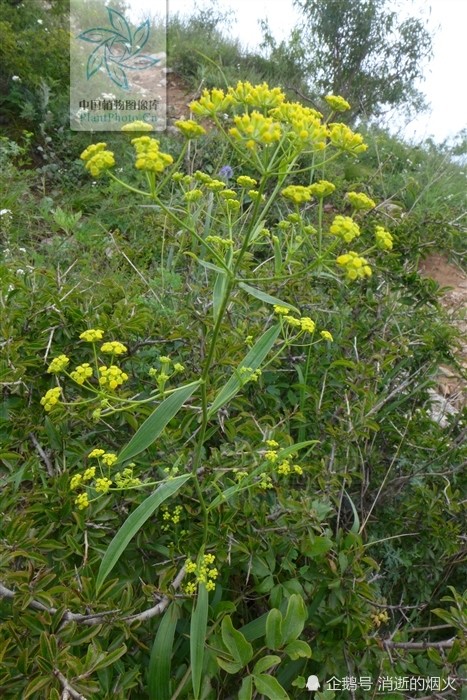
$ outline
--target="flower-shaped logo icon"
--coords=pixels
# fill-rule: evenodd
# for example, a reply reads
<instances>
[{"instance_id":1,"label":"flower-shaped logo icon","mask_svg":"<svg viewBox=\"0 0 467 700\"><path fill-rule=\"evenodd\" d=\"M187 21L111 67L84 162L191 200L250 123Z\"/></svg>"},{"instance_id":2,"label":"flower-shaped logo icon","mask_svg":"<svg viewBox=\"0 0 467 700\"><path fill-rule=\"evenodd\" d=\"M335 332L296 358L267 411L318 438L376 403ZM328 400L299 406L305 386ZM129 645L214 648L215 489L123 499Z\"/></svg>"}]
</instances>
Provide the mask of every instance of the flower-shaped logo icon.
<instances>
[{"instance_id":1,"label":"flower-shaped logo icon","mask_svg":"<svg viewBox=\"0 0 467 700\"><path fill-rule=\"evenodd\" d=\"M102 68L106 71L109 78L118 86L126 90L129 89L128 81L125 70L144 70L159 62L159 59L140 53L149 39L150 24L148 19L133 32L125 18L120 12L111 8L107 8L111 28L96 27L83 32L76 38L97 45L88 58L86 75L88 80Z\"/></svg>"}]
</instances>

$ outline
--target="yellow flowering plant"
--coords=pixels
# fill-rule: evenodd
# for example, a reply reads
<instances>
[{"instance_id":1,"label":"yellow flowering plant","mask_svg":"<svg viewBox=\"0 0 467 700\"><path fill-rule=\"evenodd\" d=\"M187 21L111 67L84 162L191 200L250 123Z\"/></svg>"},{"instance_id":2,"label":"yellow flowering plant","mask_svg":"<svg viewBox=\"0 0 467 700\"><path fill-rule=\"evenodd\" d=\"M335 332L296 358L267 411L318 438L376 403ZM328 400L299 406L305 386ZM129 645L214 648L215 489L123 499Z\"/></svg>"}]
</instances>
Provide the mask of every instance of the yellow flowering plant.
<instances>
[{"instance_id":1,"label":"yellow flowering plant","mask_svg":"<svg viewBox=\"0 0 467 700\"><path fill-rule=\"evenodd\" d=\"M191 612L191 693L198 700L208 634L209 596L221 601L229 586L223 565L229 558L228 538L241 561L252 545L235 541L234 522L261 514L267 519L288 510L287 490L311 489L312 451L318 441L307 438L305 419L310 399L308 389L316 354L338 351L336 320L311 299L297 301L296 287L313 278L323 278L340 291L352 283L371 284L373 250L390 251L392 237L381 225L369 231L366 213L376 205L366 194L350 193L344 201L345 211L334 213L339 191L334 183L325 179L327 166L341 157L356 157L366 149L363 138L344 124L329 122L319 112L287 100L281 89L242 82L227 90L209 89L190 105L192 119L177 122L181 148L174 158L149 131L126 129L136 154L131 184L113 168L117 161L103 143L88 147L81 156L91 174L104 175L145 201L169 222L173 236L170 265L173 272L182 260L188 260L187 274L198 289L208 290L209 298L199 313L199 335L191 352L181 345L180 358L162 353L148 371L144 393L134 384L129 357L135 357L130 343L110 338L99 327L82 331L80 338L83 355L76 366L65 353L51 359L47 371L60 383L41 399L44 409L53 418L57 405L61 411L87 410L96 424L125 416L135 432L121 449L95 444L69 475L69 489L78 518L88 518L126 491L150 491L126 519L103 554L96 580L97 596L128 545L151 517L156 518L172 578L163 578L164 595L178 587ZM221 448L224 434L237 442L249 398L267 387L268 373L288 357L292 379L290 394L295 407L290 427L263 427L268 417L255 417L256 445L251 442L245 450ZM208 136L222 142L223 162L197 172L188 157ZM289 658L308 658L312 652L306 642L297 645L303 626L289 638L286 632L267 644ZM239 670L247 665L230 657L226 616L220 640L212 627L214 645L228 650L219 656L219 667ZM294 612L304 624L307 617L301 592L293 591ZM306 552L315 535L305 523L300 547ZM344 99L328 97L326 101L334 113L347 108ZM236 336L235 351L223 340L226 333ZM317 518L314 527L324 538L325 528ZM252 683L261 694L261 682L253 677ZM230 412L241 415L231 422Z\"/></svg>"}]
</instances>

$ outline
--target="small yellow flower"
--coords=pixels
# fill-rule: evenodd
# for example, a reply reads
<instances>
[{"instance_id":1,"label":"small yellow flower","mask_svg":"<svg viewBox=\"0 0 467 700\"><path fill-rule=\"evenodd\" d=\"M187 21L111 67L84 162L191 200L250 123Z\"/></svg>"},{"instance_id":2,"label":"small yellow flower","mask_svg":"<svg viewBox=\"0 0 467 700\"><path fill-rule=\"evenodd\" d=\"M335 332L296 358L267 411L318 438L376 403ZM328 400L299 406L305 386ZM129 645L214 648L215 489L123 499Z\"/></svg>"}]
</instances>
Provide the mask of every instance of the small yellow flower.
<instances>
[{"instance_id":1,"label":"small yellow flower","mask_svg":"<svg viewBox=\"0 0 467 700\"><path fill-rule=\"evenodd\" d=\"M358 224L350 217L339 215L334 218L334 219L330 229L330 233L338 236L344 240L347 243L351 242L354 238L360 236L360 230Z\"/></svg>"},{"instance_id":2,"label":"small yellow flower","mask_svg":"<svg viewBox=\"0 0 467 700\"><path fill-rule=\"evenodd\" d=\"M352 107L344 98L340 96L329 95L325 97L325 100L328 104L334 111L343 112L348 110Z\"/></svg>"},{"instance_id":3,"label":"small yellow flower","mask_svg":"<svg viewBox=\"0 0 467 700\"><path fill-rule=\"evenodd\" d=\"M252 188L256 187L257 183L257 180L248 176L239 176L236 181L239 186L246 189L247 188Z\"/></svg>"},{"instance_id":4,"label":"small yellow flower","mask_svg":"<svg viewBox=\"0 0 467 700\"><path fill-rule=\"evenodd\" d=\"M94 342L98 341L102 339L105 332L99 329L90 329L85 331L80 334L79 338L87 342Z\"/></svg>"},{"instance_id":5,"label":"small yellow flower","mask_svg":"<svg viewBox=\"0 0 467 700\"><path fill-rule=\"evenodd\" d=\"M185 192L183 196L185 201L190 202L195 202L200 200L203 196L203 192L199 189L193 189L186 192Z\"/></svg>"},{"instance_id":6,"label":"small yellow flower","mask_svg":"<svg viewBox=\"0 0 467 700\"><path fill-rule=\"evenodd\" d=\"M366 259L358 255L357 253L350 251L349 253L339 256L336 260L337 264L345 268L346 270L346 278L351 281L353 281L359 278L370 277L372 273L371 268L368 264Z\"/></svg>"},{"instance_id":7,"label":"small yellow flower","mask_svg":"<svg viewBox=\"0 0 467 700\"><path fill-rule=\"evenodd\" d=\"M275 313L279 315L287 315L290 313L290 309L286 307L284 307L280 305L274 305L273 308Z\"/></svg>"},{"instance_id":8,"label":"small yellow flower","mask_svg":"<svg viewBox=\"0 0 467 700\"><path fill-rule=\"evenodd\" d=\"M115 365L111 365L110 367L103 366L99 368L100 377L99 380L99 384L102 386L107 387L113 390L119 387L125 381L128 379L128 375Z\"/></svg>"},{"instance_id":9,"label":"small yellow flower","mask_svg":"<svg viewBox=\"0 0 467 700\"><path fill-rule=\"evenodd\" d=\"M293 465L293 469L296 474L301 475L303 474L303 470L301 466L299 465Z\"/></svg>"},{"instance_id":10,"label":"small yellow flower","mask_svg":"<svg viewBox=\"0 0 467 700\"><path fill-rule=\"evenodd\" d=\"M83 481L89 481L94 478L96 472L96 468L95 467L91 467L86 469L83 475Z\"/></svg>"},{"instance_id":11,"label":"small yellow flower","mask_svg":"<svg viewBox=\"0 0 467 700\"><path fill-rule=\"evenodd\" d=\"M204 90L202 95L198 100L191 103L189 105L190 110L195 114L202 117L205 116L211 116L219 113L225 113L234 101L233 95L225 95L222 89L215 88L210 91L206 89Z\"/></svg>"},{"instance_id":12,"label":"small yellow flower","mask_svg":"<svg viewBox=\"0 0 467 700\"><path fill-rule=\"evenodd\" d=\"M284 460L278 465L277 469L277 473L281 475L285 476L289 475L291 471L290 463L288 460Z\"/></svg>"},{"instance_id":13,"label":"small yellow flower","mask_svg":"<svg viewBox=\"0 0 467 700\"><path fill-rule=\"evenodd\" d=\"M95 482L95 488L97 492L102 493L104 494L108 492L112 484L111 480L107 478L98 478Z\"/></svg>"},{"instance_id":14,"label":"small yellow flower","mask_svg":"<svg viewBox=\"0 0 467 700\"><path fill-rule=\"evenodd\" d=\"M59 403L60 393L61 395L61 390L59 387L55 387L55 388L48 390L45 395L41 398L40 402L42 406L44 406L45 411L49 412L55 405Z\"/></svg>"},{"instance_id":15,"label":"small yellow flower","mask_svg":"<svg viewBox=\"0 0 467 700\"><path fill-rule=\"evenodd\" d=\"M197 564L189 559L187 559L185 563L185 569L187 573L195 573L197 568Z\"/></svg>"},{"instance_id":16,"label":"small yellow flower","mask_svg":"<svg viewBox=\"0 0 467 700\"><path fill-rule=\"evenodd\" d=\"M284 316L284 321L288 323L288 325L298 328L301 327L301 320L297 318L290 316Z\"/></svg>"},{"instance_id":17,"label":"small yellow flower","mask_svg":"<svg viewBox=\"0 0 467 700\"><path fill-rule=\"evenodd\" d=\"M117 341L111 341L103 344L100 349L102 353L111 353L117 355L123 354L127 352L127 347L123 344Z\"/></svg>"},{"instance_id":18,"label":"small yellow flower","mask_svg":"<svg viewBox=\"0 0 467 700\"><path fill-rule=\"evenodd\" d=\"M279 447L279 443L275 440L271 439L265 441L266 445L271 448L275 448Z\"/></svg>"},{"instance_id":19,"label":"small yellow flower","mask_svg":"<svg viewBox=\"0 0 467 700\"><path fill-rule=\"evenodd\" d=\"M70 480L70 490L74 490L80 486L82 482L83 478L81 474L75 474Z\"/></svg>"},{"instance_id":20,"label":"small yellow flower","mask_svg":"<svg viewBox=\"0 0 467 700\"><path fill-rule=\"evenodd\" d=\"M294 203L299 204L305 203L311 199L311 190L310 186L290 185L282 190L281 193L285 198L291 199Z\"/></svg>"},{"instance_id":21,"label":"small yellow flower","mask_svg":"<svg viewBox=\"0 0 467 700\"><path fill-rule=\"evenodd\" d=\"M92 368L89 363L84 363L78 366L77 366L75 370L70 373L70 377L77 383L82 386L88 378L92 376L93 372Z\"/></svg>"},{"instance_id":22,"label":"small yellow flower","mask_svg":"<svg viewBox=\"0 0 467 700\"><path fill-rule=\"evenodd\" d=\"M175 128L176 126L187 139L195 139L205 134L207 132L203 127L192 120L179 120L174 122Z\"/></svg>"},{"instance_id":23,"label":"small yellow flower","mask_svg":"<svg viewBox=\"0 0 467 700\"><path fill-rule=\"evenodd\" d=\"M110 467L114 465L117 461L117 455L114 453L104 453L102 456L102 462L105 466Z\"/></svg>"},{"instance_id":24,"label":"small yellow flower","mask_svg":"<svg viewBox=\"0 0 467 700\"><path fill-rule=\"evenodd\" d=\"M47 370L48 373L57 374L63 371L68 365L70 361L68 357L62 354L52 360Z\"/></svg>"},{"instance_id":25,"label":"small yellow flower","mask_svg":"<svg viewBox=\"0 0 467 700\"><path fill-rule=\"evenodd\" d=\"M105 452L104 450L99 448L95 448L89 453L88 458L97 458L103 455Z\"/></svg>"},{"instance_id":26,"label":"small yellow flower","mask_svg":"<svg viewBox=\"0 0 467 700\"><path fill-rule=\"evenodd\" d=\"M375 208L376 204L373 199L372 199L363 193L352 192L348 192L345 196L355 210L370 210Z\"/></svg>"},{"instance_id":27,"label":"small yellow flower","mask_svg":"<svg viewBox=\"0 0 467 700\"><path fill-rule=\"evenodd\" d=\"M393 246L393 240L392 236L389 231L380 226L376 226L375 232L375 236L378 247L383 250L388 250L388 251L392 250Z\"/></svg>"},{"instance_id":28,"label":"small yellow flower","mask_svg":"<svg viewBox=\"0 0 467 700\"><path fill-rule=\"evenodd\" d=\"M121 129L121 131L126 132L149 132L153 131L153 126L146 122L140 120L136 120L132 122L124 125Z\"/></svg>"},{"instance_id":29,"label":"small yellow flower","mask_svg":"<svg viewBox=\"0 0 467 700\"><path fill-rule=\"evenodd\" d=\"M329 137L332 145L342 150L350 153L356 155L365 151L368 147L363 141L363 137L359 134L353 132L347 125L340 123L334 123L329 125Z\"/></svg>"},{"instance_id":30,"label":"small yellow flower","mask_svg":"<svg viewBox=\"0 0 467 700\"><path fill-rule=\"evenodd\" d=\"M87 494L85 493L81 493L83 494L78 495L74 502L78 507L79 510L83 510L89 506L89 499Z\"/></svg>"},{"instance_id":31,"label":"small yellow flower","mask_svg":"<svg viewBox=\"0 0 467 700\"><path fill-rule=\"evenodd\" d=\"M274 450L270 450L266 451L264 456L266 460L272 462L272 463L276 462L278 458L278 453ZM270 441L273 442L275 441Z\"/></svg>"},{"instance_id":32,"label":"small yellow flower","mask_svg":"<svg viewBox=\"0 0 467 700\"><path fill-rule=\"evenodd\" d=\"M315 323L308 317L302 317L300 321L301 329L306 332L311 333L313 333L315 329Z\"/></svg>"},{"instance_id":33,"label":"small yellow flower","mask_svg":"<svg viewBox=\"0 0 467 700\"><path fill-rule=\"evenodd\" d=\"M336 188L334 184L328 181L324 180L320 180L310 185L309 189L312 195L318 198L323 198L330 195L334 192Z\"/></svg>"},{"instance_id":34,"label":"small yellow flower","mask_svg":"<svg viewBox=\"0 0 467 700\"><path fill-rule=\"evenodd\" d=\"M207 591L212 591L215 589L215 585L214 581L210 580L206 582L205 585Z\"/></svg>"},{"instance_id":35,"label":"small yellow flower","mask_svg":"<svg viewBox=\"0 0 467 700\"><path fill-rule=\"evenodd\" d=\"M188 595L194 595L196 591L196 585L194 582L190 582L184 585L184 592Z\"/></svg>"},{"instance_id":36,"label":"small yellow flower","mask_svg":"<svg viewBox=\"0 0 467 700\"><path fill-rule=\"evenodd\" d=\"M321 337L325 340L330 341L328 342L333 342L333 338L332 334L328 331L326 330L322 330L320 333Z\"/></svg>"}]
</instances>

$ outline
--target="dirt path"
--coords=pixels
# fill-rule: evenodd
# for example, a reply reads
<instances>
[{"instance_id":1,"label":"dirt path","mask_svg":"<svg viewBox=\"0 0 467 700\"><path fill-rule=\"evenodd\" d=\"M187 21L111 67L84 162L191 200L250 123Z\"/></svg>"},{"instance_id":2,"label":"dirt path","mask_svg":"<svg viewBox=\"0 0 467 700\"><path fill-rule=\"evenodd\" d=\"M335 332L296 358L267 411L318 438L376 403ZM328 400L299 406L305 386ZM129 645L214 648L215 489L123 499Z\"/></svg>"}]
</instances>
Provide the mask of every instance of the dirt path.
<instances>
[{"instance_id":1,"label":"dirt path","mask_svg":"<svg viewBox=\"0 0 467 700\"><path fill-rule=\"evenodd\" d=\"M432 278L442 287L447 288L440 301L450 317L453 324L460 332L460 346L457 356L461 365L467 372L467 276L463 271L440 254L432 254L419 264L419 271L422 276ZM446 405L446 411L450 413L449 407L453 408L456 413L467 405L467 382L461 378L454 368L442 364L439 369L438 381L438 393Z\"/></svg>"}]
</instances>

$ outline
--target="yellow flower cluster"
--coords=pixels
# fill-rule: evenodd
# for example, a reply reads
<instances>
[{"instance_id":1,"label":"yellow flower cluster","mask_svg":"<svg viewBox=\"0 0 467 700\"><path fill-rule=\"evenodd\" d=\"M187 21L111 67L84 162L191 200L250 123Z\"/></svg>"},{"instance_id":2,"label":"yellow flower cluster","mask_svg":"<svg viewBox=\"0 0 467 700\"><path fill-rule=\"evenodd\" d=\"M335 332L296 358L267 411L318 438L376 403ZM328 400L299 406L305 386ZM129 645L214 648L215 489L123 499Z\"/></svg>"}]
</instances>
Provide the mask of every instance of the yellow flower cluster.
<instances>
[{"instance_id":1,"label":"yellow flower cluster","mask_svg":"<svg viewBox=\"0 0 467 700\"><path fill-rule=\"evenodd\" d=\"M80 334L79 338L87 342L94 342L98 341L102 339L105 332L99 329L90 329L85 331Z\"/></svg>"},{"instance_id":2,"label":"yellow flower cluster","mask_svg":"<svg viewBox=\"0 0 467 700\"><path fill-rule=\"evenodd\" d=\"M309 188L312 195L320 199L330 195L334 192L336 188L334 184L328 181L324 180L320 180L312 184Z\"/></svg>"},{"instance_id":3,"label":"yellow flower cluster","mask_svg":"<svg viewBox=\"0 0 467 700\"><path fill-rule=\"evenodd\" d=\"M372 199L363 193L352 192L348 192L346 196L347 199L355 210L370 210L376 207L376 204L373 199Z\"/></svg>"},{"instance_id":4,"label":"yellow flower cluster","mask_svg":"<svg viewBox=\"0 0 467 700\"><path fill-rule=\"evenodd\" d=\"M89 499L87 494L85 493L81 493L83 494L78 495L74 502L78 507L79 510L83 510L89 506Z\"/></svg>"},{"instance_id":5,"label":"yellow flower cluster","mask_svg":"<svg viewBox=\"0 0 467 700\"><path fill-rule=\"evenodd\" d=\"M61 390L59 387L55 387L55 388L48 390L45 395L41 398L40 402L43 407L45 411L49 412L55 405L59 403L59 401Z\"/></svg>"},{"instance_id":6,"label":"yellow flower cluster","mask_svg":"<svg viewBox=\"0 0 467 700\"><path fill-rule=\"evenodd\" d=\"M116 486L121 489L125 488L129 488L133 487L138 486L142 483L140 479L133 476L133 463L121 471L116 473L114 478Z\"/></svg>"},{"instance_id":7,"label":"yellow flower cluster","mask_svg":"<svg viewBox=\"0 0 467 700\"><path fill-rule=\"evenodd\" d=\"M184 193L184 200L187 202L195 202L200 200L203 196L203 192L199 189L193 189Z\"/></svg>"},{"instance_id":8,"label":"yellow flower cluster","mask_svg":"<svg viewBox=\"0 0 467 700\"><path fill-rule=\"evenodd\" d=\"M134 121L121 127L121 131L126 132L149 132L153 131L153 126L146 122L139 120Z\"/></svg>"},{"instance_id":9,"label":"yellow flower cluster","mask_svg":"<svg viewBox=\"0 0 467 700\"><path fill-rule=\"evenodd\" d=\"M284 317L284 321L293 327L299 328L302 331L310 333L313 333L316 327L315 322L311 318L307 317L296 318L290 315L290 309L279 305L274 305L274 311L276 314Z\"/></svg>"},{"instance_id":10,"label":"yellow flower cluster","mask_svg":"<svg viewBox=\"0 0 467 700\"><path fill-rule=\"evenodd\" d=\"M104 453L102 456L102 462L105 466L110 467L114 465L117 461L118 459L116 454L114 453Z\"/></svg>"},{"instance_id":11,"label":"yellow flower cluster","mask_svg":"<svg viewBox=\"0 0 467 700\"><path fill-rule=\"evenodd\" d=\"M136 156L135 167L140 170L161 173L169 165L173 163L173 159L171 155L159 151L159 140L146 136L133 138L131 142L136 151Z\"/></svg>"},{"instance_id":12,"label":"yellow flower cluster","mask_svg":"<svg viewBox=\"0 0 467 700\"><path fill-rule=\"evenodd\" d=\"M248 149L253 150L260 144L267 145L280 140L281 136L281 126L270 117L266 117L257 111L254 111L250 114L238 115L234 117L234 122L236 126L229 130L230 135L235 139L244 142Z\"/></svg>"},{"instance_id":13,"label":"yellow flower cluster","mask_svg":"<svg viewBox=\"0 0 467 700\"><path fill-rule=\"evenodd\" d=\"M47 370L48 373L57 374L65 370L68 365L70 361L68 357L62 354L52 360Z\"/></svg>"},{"instance_id":14,"label":"yellow flower cluster","mask_svg":"<svg viewBox=\"0 0 467 700\"><path fill-rule=\"evenodd\" d=\"M271 110L271 116L278 121L288 126L287 133L288 140L300 148L310 148L313 150L321 150L325 148L328 135L327 127L321 121L322 115L315 110L303 106L298 103L289 103L285 102L276 109Z\"/></svg>"},{"instance_id":15,"label":"yellow flower cluster","mask_svg":"<svg viewBox=\"0 0 467 700\"><path fill-rule=\"evenodd\" d=\"M356 252L350 251L349 253L339 256L336 261L338 265L344 267L346 271L346 278L352 281L359 278L370 277L372 273L371 268L365 258L359 256Z\"/></svg>"},{"instance_id":16,"label":"yellow flower cluster","mask_svg":"<svg viewBox=\"0 0 467 700\"><path fill-rule=\"evenodd\" d=\"M201 117L208 116L212 116L218 113L225 113L234 101L232 94L226 94L220 89L215 88L210 91L206 89L203 92L202 96L196 101L189 104L190 110L196 115Z\"/></svg>"},{"instance_id":17,"label":"yellow flower cluster","mask_svg":"<svg viewBox=\"0 0 467 700\"><path fill-rule=\"evenodd\" d=\"M325 97L325 100L332 110L342 112L349 110L351 108L350 104L341 96L329 95Z\"/></svg>"},{"instance_id":18,"label":"yellow flower cluster","mask_svg":"<svg viewBox=\"0 0 467 700\"><path fill-rule=\"evenodd\" d=\"M88 378L92 376L93 371L89 363L84 363L78 366L77 366L75 370L70 373L70 377L77 383L82 386Z\"/></svg>"},{"instance_id":19,"label":"yellow flower cluster","mask_svg":"<svg viewBox=\"0 0 467 700\"><path fill-rule=\"evenodd\" d=\"M359 134L352 131L347 125L340 123L332 123L329 128L329 136L331 144L337 148L352 154L356 155L365 151L368 147L363 141L363 137Z\"/></svg>"},{"instance_id":20,"label":"yellow flower cluster","mask_svg":"<svg viewBox=\"0 0 467 700\"><path fill-rule=\"evenodd\" d=\"M89 453L88 458L98 458L103 455L105 454L105 450L104 450L100 448L95 448Z\"/></svg>"},{"instance_id":21,"label":"yellow flower cluster","mask_svg":"<svg viewBox=\"0 0 467 700\"><path fill-rule=\"evenodd\" d=\"M123 344L117 341L111 341L103 344L100 349L102 353L110 353L116 355L123 354L127 352L127 347Z\"/></svg>"},{"instance_id":22,"label":"yellow flower cluster","mask_svg":"<svg viewBox=\"0 0 467 700\"><path fill-rule=\"evenodd\" d=\"M354 238L360 236L360 230L358 224L350 217L340 215L336 215L330 228L330 233L338 236L344 240L347 243L351 242Z\"/></svg>"},{"instance_id":23,"label":"yellow flower cluster","mask_svg":"<svg viewBox=\"0 0 467 700\"><path fill-rule=\"evenodd\" d=\"M113 152L106 150L107 143L102 142L88 146L83 152L80 157L85 163L85 167L94 177L98 177L103 172L115 165L115 160Z\"/></svg>"},{"instance_id":24,"label":"yellow flower cluster","mask_svg":"<svg viewBox=\"0 0 467 700\"><path fill-rule=\"evenodd\" d=\"M196 590L196 584L204 584L207 590L210 591L214 590L215 586L215 579L217 579L219 575L218 569L213 565L215 562L215 557L211 554L204 554L197 563L188 558L185 563L185 571L189 574L194 574L196 578L196 582L190 582L184 586L185 593L192 596Z\"/></svg>"},{"instance_id":25,"label":"yellow flower cluster","mask_svg":"<svg viewBox=\"0 0 467 700\"><path fill-rule=\"evenodd\" d=\"M128 375L119 368L114 365L107 367L104 365L99 368L100 377L99 379L99 383L102 387L107 385L111 390L115 389L121 385L128 379Z\"/></svg>"},{"instance_id":26,"label":"yellow flower cluster","mask_svg":"<svg viewBox=\"0 0 467 700\"><path fill-rule=\"evenodd\" d=\"M205 134L207 132L203 127L192 120L179 120L174 122L175 128L176 126L187 139L195 139Z\"/></svg>"},{"instance_id":27,"label":"yellow flower cluster","mask_svg":"<svg viewBox=\"0 0 467 700\"><path fill-rule=\"evenodd\" d=\"M233 97L233 105L243 104L250 107L267 110L278 107L286 100L285 95L280 88L269 88L268 84L264 83L254 86L249 82L238 82L235 88L229 88L229 95Z\"/></svg>"},{"instance_id":28,"label":"yellow flower cluster","mask_svg":"<svg viewBox=\"0 0 467 700\"><path fill-rule=\"evenodd\" d=\"M95 482L95 488L96 492L104 494L108 492L112 484L112 483L111 479L105 478L98 478Z\"/></svg>"},{"instance_id":29,"label":"yellow flower cluster","mask_svg":"<svg viewBox=\"0 0 467 700\"><path fill-rule=\"evenodd\" d=\"M236 181L239 186L243 188L252 188L256 186L257 184L257 180L248 176L239 176Z\"/></svg>"},{"instance_id":30,"label":"yellow flower cluster","mask_svg":"<svg viewBox=\"0 0 467 700\"><path fill-rule=\"evenodd\" d=\"M331 342L333 342L333 338L332 334L328 331L326 330L324 330L320 332L321 337L325 340Z\"/></svg>"},{"instance_id":31,"label":"yellow flower cluster","mask_svg":"<svg viewBox=\"0 0 467 700\"><path fill-rule=\"evenodd\" d=\"M282 196L293 201L296 204L300 204L305 203L311 199L311 192L309 186L290 185L281 191Z\"/></svg>"},{"instance_id":32,"label":"yellow flower cluster","mask_svg":"<svg viewBox=\"0 0 467 700\"><path fill-rule=\"evenodd\" d=\"M375 233L376 242L379 248L383 250L392 250L393 246L393 238L390 232L380 226L376 226Z\"/></svg>"}]
</instances>

